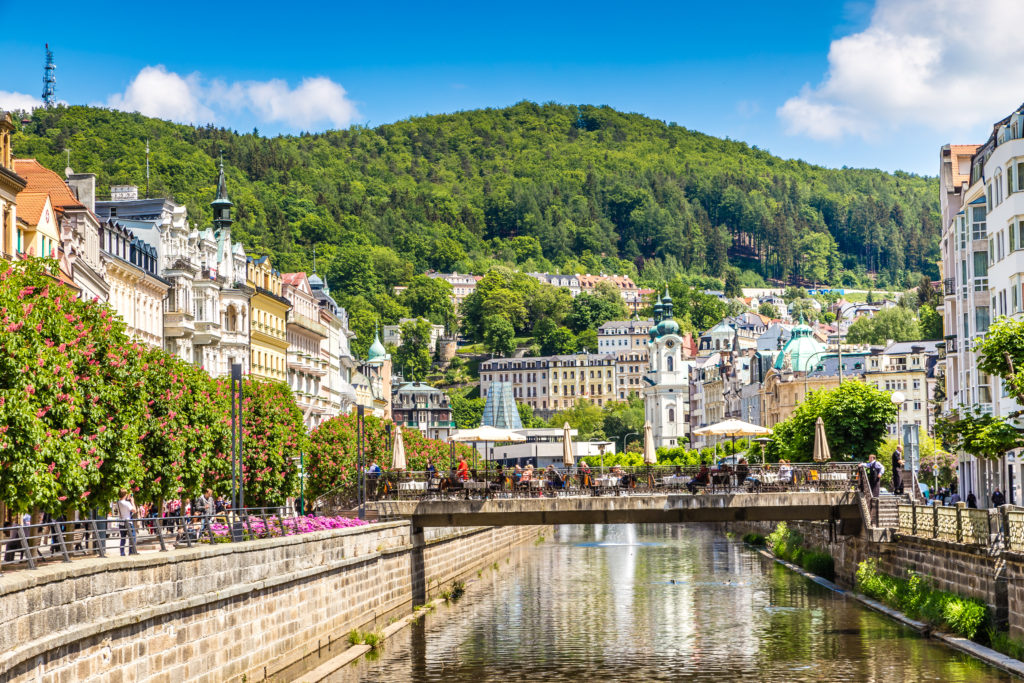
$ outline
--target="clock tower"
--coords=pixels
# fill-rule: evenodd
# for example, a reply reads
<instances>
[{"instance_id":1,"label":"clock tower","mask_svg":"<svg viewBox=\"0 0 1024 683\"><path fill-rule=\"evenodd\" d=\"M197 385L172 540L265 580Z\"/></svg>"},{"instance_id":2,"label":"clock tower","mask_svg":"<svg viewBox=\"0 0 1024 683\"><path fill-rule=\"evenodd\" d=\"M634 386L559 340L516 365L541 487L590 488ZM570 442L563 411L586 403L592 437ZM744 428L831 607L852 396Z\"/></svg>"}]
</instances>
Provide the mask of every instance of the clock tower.
<instances>
[{"instance_id":1,"label":"clock tower","mask_svg":"<svg viewBox=\"0 0 1024 683\"><path fill-rule=\"evenodd\" d=\"M683 341L679 324L674 320L672 300L666 288L665 295L653 305L655 325L649 331L649 367L644 379L645 418L652 426L655 447L673 447L684 445L689 435L689 375L692 362L686 360L683 351Z\"/></svg>"}]
</instances>

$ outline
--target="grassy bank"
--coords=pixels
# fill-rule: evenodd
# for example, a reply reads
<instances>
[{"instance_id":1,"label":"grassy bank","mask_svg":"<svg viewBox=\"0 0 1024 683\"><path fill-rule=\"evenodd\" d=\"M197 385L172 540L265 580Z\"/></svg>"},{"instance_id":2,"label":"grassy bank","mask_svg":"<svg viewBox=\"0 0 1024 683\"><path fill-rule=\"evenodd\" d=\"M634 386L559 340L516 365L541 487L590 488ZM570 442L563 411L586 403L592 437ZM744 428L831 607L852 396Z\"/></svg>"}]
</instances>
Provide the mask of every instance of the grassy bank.
<instances>
[{"instance_id":1,"label":"grassy bank","mask_svg":"<svg viewBox=\"0 0 1024 683\"><path fill-rule=\"evenodd\" d=\"M772 533L764 537L765 545L775 556L797 565L812 573L832 581L835 577L834 560L829 553L803 547L803 538L800 534L789 528L785 522L780 522Z\"/></svg>"}]
</instances>

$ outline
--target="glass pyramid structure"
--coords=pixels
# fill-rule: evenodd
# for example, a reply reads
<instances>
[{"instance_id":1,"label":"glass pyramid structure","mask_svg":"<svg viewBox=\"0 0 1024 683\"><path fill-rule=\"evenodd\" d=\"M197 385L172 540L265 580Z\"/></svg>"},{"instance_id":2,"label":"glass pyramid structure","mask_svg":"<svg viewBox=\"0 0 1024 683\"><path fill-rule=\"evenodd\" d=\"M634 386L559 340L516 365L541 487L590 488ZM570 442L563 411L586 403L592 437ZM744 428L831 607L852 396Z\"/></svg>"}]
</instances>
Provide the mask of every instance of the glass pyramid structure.
<instances>
[{"instance_id":1,"label":"glass pyramid structure","mask_svg":"<svg viewBox=\"0 0 1024 683\"><path fill-rule=\"evenodd\" d=\"M513 393L513 385L509 382L494 382L490 385L482 417L482 425L514 430L523 429Z\"/></svg>"}]
</instances>

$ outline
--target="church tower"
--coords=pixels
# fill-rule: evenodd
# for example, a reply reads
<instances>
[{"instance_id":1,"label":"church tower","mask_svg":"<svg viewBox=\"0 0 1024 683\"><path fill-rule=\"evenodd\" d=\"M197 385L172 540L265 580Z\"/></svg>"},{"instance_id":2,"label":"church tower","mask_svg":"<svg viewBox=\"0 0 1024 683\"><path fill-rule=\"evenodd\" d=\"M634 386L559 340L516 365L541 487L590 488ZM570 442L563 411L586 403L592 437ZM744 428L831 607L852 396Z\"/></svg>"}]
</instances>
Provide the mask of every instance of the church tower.
<instances>
[{"instance_id":1,"label":"church tower","mask_svg":"<svg viewBox=\"0 0 1024 683\"><path fill-rule=\"evenodd\" d=\"M228 197L223 160L222 156L219 163L219 174L216 197L211 203L213 211L214 235L218 245L218 272L225 277L229 285L235 281L234 273L233 252L231 237L231 226L233 222L231 215L232 202Z\"/></svg>"},{"instance_id":2,"label":"church tower","mask_svg":"<svg viewBox=\"0 0 1024 683\"><path fill-rule=\"evenodd\" d=\"M655 324L649 331L649 367L644 379L645 418L651 425L656 447L673 447L684 444L689 433L689 377L690 363L684 360L683 343L679 324L673 319L673 302L666 287L665 295L653 306Z\"/></svg>"}]
</instances>

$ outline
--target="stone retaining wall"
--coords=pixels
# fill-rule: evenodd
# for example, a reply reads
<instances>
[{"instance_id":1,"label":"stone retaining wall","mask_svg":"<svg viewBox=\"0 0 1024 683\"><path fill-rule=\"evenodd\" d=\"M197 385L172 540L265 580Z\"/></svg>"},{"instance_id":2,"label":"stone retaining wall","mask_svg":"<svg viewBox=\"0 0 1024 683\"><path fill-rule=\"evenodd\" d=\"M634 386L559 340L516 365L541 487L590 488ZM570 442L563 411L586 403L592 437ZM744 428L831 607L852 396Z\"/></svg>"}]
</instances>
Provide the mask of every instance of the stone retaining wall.
<instances>
[{"instance_id":1,"label":"stone retaining wall","mask_svg":"<svg viewBox=\"0 0 1024 683\"><path fill-rule=\"evenodd\" d=\"M894 534L891 542L874 542L859 536L830 535L829 524L822 522L792 522L787 525L802 535L806 546L830 552L835 561L836 582L847 587L854 586L857 566L867 558L877 559L879 571L906 579L911 571L924 576L934 588L981 600L988 605L995 620L1000 624L1020 622L1017 628L1024 635L1024 586L1015 591L1008 591L1008 553L993 552L986 548L927 538ZM775 523L745 522L728 524L727 528L741 535L750 532L766 535L775 529ZM1024 582L1024 554L1015 564Z\"/></svg>"},{"instance_id":2,"label":"stone retaining wall","mask_svg":"<svg viewBox=\"0 0 1024 683\"><path fill-rule=\"evenodd\" d=\"M220 544L124 558L88 559L0 576L0 679L7 681L152 681L156 682L262 680L316 650L319 643L342 639L350 628L372 629L450 584L454 578L492 562L516 544L538 537L543 528L533 527L432 530L429 541L414 533L407 521L232 544Z\"/></svg>"}]
</instances>

